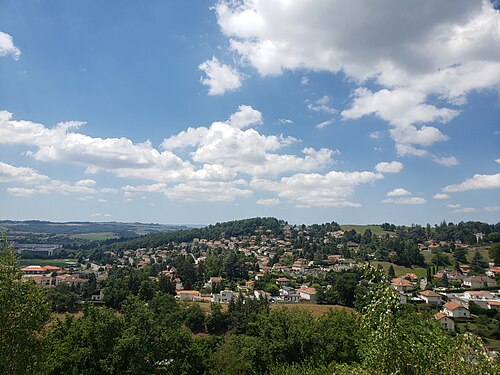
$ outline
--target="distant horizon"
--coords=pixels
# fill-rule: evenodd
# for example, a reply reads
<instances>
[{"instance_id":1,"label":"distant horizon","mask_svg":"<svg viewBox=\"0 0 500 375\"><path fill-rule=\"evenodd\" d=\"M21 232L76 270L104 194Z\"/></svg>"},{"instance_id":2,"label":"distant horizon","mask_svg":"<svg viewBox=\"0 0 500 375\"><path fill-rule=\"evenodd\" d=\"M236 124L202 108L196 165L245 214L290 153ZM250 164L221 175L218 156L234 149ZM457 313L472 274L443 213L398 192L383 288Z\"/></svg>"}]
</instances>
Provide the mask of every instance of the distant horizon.
<instances>
[{"instance_id":1,"label":"distant horizon","mask_svg":"<svg viewBox=\"0 0 500 375\"><path fill-rule=\"evenodd\" d=\"M2 0L0 7L0 198L2 215L18 219L36 217L61 221L180 222L212 223L251 217L284 217L289 223L352 222L432 223L467 221L496 222L500 220L500 58L500 1L474 0L444 0L436 2L367 1L314 0L304 1L231 1L73 2L54 0L48 5L35 1Z\"/></svg>"},{"instance_id":2,"label":"distant horizon","mask_svg":"<svg viewBox=\"0 0 500 375\"><path fill-rule=\"evenodd\" d=\"M1 218L0 223L4 221L25 222L33 221L46 222L57 224L85 223L100 224L112 223L125 224L141 224L165 226L183 227L181 226L196 228L203 227L220 223L250 219L252 219L259 216L255 216L253 217L248 217L239 219L225 220L220 220L205 224L189 224L185 223L179 224L171 223L151 222L129 221L103 221L81 220L56 221L52 220L35 219L17 220ZM320 224L318 225L335 222L341 226L379 226L385 223L393 224L397 226L410 227L413 225L418 225L425 227L428 223L418 223L404 224L387 221L382 221L378 223L342 223L335 220L322 222L306 223L294 223L278 217L270 216L260 216L263 217L270 217L287 222L290 225L309 225ZM467 220L449 221L444 219L439 222L434 223L428 222L432 226L439 225L444 220L447 224L451 223L455 224L460 222L477 221L492 225L499 223L500 221L494 222L487 222L479 220Z\"/></svg>"}]
</instances>

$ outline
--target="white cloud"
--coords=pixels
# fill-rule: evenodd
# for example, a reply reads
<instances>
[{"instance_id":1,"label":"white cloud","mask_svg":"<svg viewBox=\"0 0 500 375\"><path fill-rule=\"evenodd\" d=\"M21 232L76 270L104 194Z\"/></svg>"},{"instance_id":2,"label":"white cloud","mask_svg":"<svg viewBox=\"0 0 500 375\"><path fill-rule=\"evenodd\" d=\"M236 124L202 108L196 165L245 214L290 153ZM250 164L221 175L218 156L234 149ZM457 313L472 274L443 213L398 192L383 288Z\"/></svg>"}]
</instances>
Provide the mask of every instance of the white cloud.
<instances>
[{"instance_id":1,"label":"white cloud","mask_svg":"<svg viewBox=\"0 0 500 375\"><path fill-rule=\"evenodd\" d=\"M8 188L7 191L10 194L15 196L24 197L31 197L37 194L37 190L36 189L26 188L22 188L17 187L13 188Z\"/></svg>"},{"instance_id":2,"label":"white cloud","mask_svg":"<svg viewBox=\"0 0 500 375\"><path fill-rule=\"evenodd\" d=\"M337 151L323 148L319 150L308 148L302 149L303 157L289 154L280 154L275 152L297 142L296 138L272 135L268 136L261 134L253 128L242 130L252 125L262 123L262 114L249 106L240 106L238 111L225 122L215 122L209 127L190 128L163 141L162 147L167 150L194 148L190 155L194 162L217 166L220 174L225 173L227 179L234 178L236 172L253 176L274 176L289 171L311 171L327 166L333 162L332 157Z\"/></svg>"},{"instance_id":3,"label":"white cloud","mask_svg":"<svg viewBox=\"0 0 500 375\"><path fill-rule=\"evenodd\" d=\"M164 193L166 197L177 200L188 201L228 202L233 201L237 198L244 198L252 196L252 191L245 187L246 183L243 179L230 182L193 181L188 184L182 183L171 188L167 188Z\"/></svg>"},{"instance_id":4,"label":"white cloud","mask_svg":"<svg viewBox=\"0 0 500 375\"><path fill-rule=\"evenodd\" d=\"M320 123L315 126L316 129L322 129L334 123L334 119L329 119L331 120L324 121Z\"/></svg>"},{"instance_id":5,"label":"white cloud","mask_svg":"<svg viewBox=\"0 0 500 375\"><path fill-rule=\"evenodd\" d=\"M47 176L39 174L39 173L31 168L25 167L17 167L1 162L0 163L0 183L9 183L11 182L27 184L37 184L42 183L49 180Z\"/></svg>"},{"instance_id":6,"label":"white cloud","mask_svg":"<svg viewBox=\"0 0 500 375\"><path fill-rule=\"evenodd\" d=\"M433 198L434 199L439 200L448 199L451 197L447 194L443 193L438 193L434 195Z\"/></svg>"},{"instance_id":7,"label":"white cloud","mask_svg":"<svg viewBox=\"0 0 500 375\"><path fill-rule=\"evenodd\" d=\"M376 165L375 168L376 171L382 173L399 173L403 168L403 164L400 162L394 161L390 161L392 162L381 162Z\"/></svg>"},{"instance_id":8,"label":"white cloud","mask_svg":"<svg viewBox=\"0 0 500 375\"><path fill-rule=\"evenodd\" d=\"M443 188L443 192L447 192L447 193L468 191L472 190L495 189L500 188L500 173L498 174L490 175L486 175L476 174L472 177L458 184L449 185Z\"/></svg>"},{"instance_id":9,"label":"white cloud","mask_svg":"<svg viewBox=\"0 0 500 375\"><path fill-rule=\"evenodd\" d=\"M500 158L496 159L495 158L495 162L499 164L500 164Z\"/></svg>"},{"instance_id":10,"label":"white cloud","mask_svg":"<svg viewBox=\"0 0 500 375\"><path fill-rule=\"evenodd\" d=\"M382 133L379 131L373 131L375 132L370 132L369 135L370 139L377 140L378 140L382 137Z\"/></svg>"},{"instance_id":11,"label":"white cloud","mask_svg":"<svg viewBox=\"0 0 500 375\"><path fill-rule=\"evenodd\" d=\"M278 119L276 122L276 124L283 125L290 125L294 123L292 120L283 118L282 119Z\"/></svg>"},{"instance_id":12,"label":"white cloud","mask_svg":"<svg viewBox=\"0 0 500 375\"><path fill-rule=\"evenodd\" d=\"M363 87L356 88L350 107L341 112L344 119L356 119L363 116L376 115L391 124L390 134L400 155L428 156L426 148L449 137L428 123L447 123L459 114L468 94L472 91L500 87L500 49L491 47L500 44L500 13L493 8L491 2L483 0L456 0L403 2L386 0L381 3L369 1L346 2L339 0L295 1L270 2L263 0L223 1L214 6L218 22L223 33L227 35L232 50L256 68L261 75L279 75L285 70L342 72L359 85L371 80L381 88L375 92Z\"/></svg>"},{"instance_id":13,"label":"white cloud","mask_svg":"<svg viewBox=\"0 0 500 375\"><path fill-rule=\"evenodd\" d=\"M309 103L307 105L308 110L315 112L320 112L333 114L339 111L329 105L330 101L330 97L326 96L326 95L312 102L308 101L305 102Z\"/></svg>"},{"instance_id":14,"label":"white cloud","mask_svg":"<svg viewBox=\"0 0 500 375\"><path fill-rule=\"evenodd\" d=\"M280 204L280 200L275 198L270 198L272 199L260 199L255 202L259 205L268 206L276 206Z\"/></svg>"},{"instance_id":15,"label":"white cloud","mask_svg":"<svg viewBox=\"0 0 500 375\"><path fill-rule=\"evenodd\" d=\"M240 88L241 86L242 75L235 69L225 64L220 63L216 57L212 57L212 59L206 61L199 65L199 69L205 73L206 77L200 78L200 82L204 85L209 87L209 95L222 95L227 91L234 91Z\"/></svg>"},{"instance_id":16,"label":"white cloud","mask_svg":"<svg viewBox=\"0 0 500 375\"><path fill-rule=\"evenodd\" d=\"M302 84L300 85L309 85L309 77L305 76L304 75L301 79L300 83Z\"/></svg>"},{"instance_id":17,"label":"white cloud","mask_svg":"<svg viewBox=\"0 0 500 375\"><path fill-rule=\"evenodd\" d=\"M467 207L463 207L459 204L448 204L447 207L452 209L452 212L455 213L473 213L477 212L477 209L475 208Z\"/></svg>"},{"instance_id":18,"label":"white cloud","mask_svg":"<svg viewBox=\"0 0 500 375\"><path fill-rule=\"evenodd\" d=\"M403 188L397 188L393 190L388 192L387 195L387 196L391 197L398 196L404 196L411 195L411 192L410 192Z\"/></svg>"},{"instance_id":19,"label":"white cloud","mask_svg":"<svg viewBox=\"0 0 500 375\"><path fill-rule=\"evenodd\" d=\"M403 205L419 205L426 204L427 202L424 198L418 197L406 197L404 198L389 198L382 201L382 203L394 204Z\"/></svg>"},{"instance_id":20,"label":"white cloud","mask_svg":"<svg viewBox=\"0 0 500 375\"><path fill-rule=\"evenodd\" d=\"M457 159L453 156L448 156L438 157L434 155L433 154L432 159L433 161L441 165L449 167L458 165L459 163Z\"/></svg>"},{"instance_id":21,"label":"white cloud","mask_svg":"<svg viewBox=\"0 0 500 375\"><path fill-rule=\"evenodd\" d=\"M315 206L359 207L362 205L351 201L356 186L363 184L371 183L383 178L383 175L371 172L342 172L332 171L323 175L314 173L308 174L301 173L288 177L284 177L277 181L266 180L262 179L255 179L251 181L250 186L255 189L275 192L279 198L286 199L300 205Z\"/></svg>"},{"instance_id":22,"label":"white cloud","mask_svg":"<svg viewBox=\"0 0 500 375\"><path fill-rule=\"evenodd\" d=\"M18 60L21 54L21 51L14 45L12 36L6 33L0 31L0 56L2 56L11 55L14 59Z\"/></svg>"}]
</instances>

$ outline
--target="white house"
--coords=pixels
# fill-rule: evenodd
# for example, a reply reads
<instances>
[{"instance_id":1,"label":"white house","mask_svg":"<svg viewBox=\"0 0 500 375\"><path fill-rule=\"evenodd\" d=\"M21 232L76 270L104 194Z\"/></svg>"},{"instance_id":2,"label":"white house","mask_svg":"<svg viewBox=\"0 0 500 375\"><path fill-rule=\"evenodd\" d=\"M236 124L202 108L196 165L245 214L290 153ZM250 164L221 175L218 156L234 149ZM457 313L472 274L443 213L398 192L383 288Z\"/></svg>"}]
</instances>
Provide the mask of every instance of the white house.
<instances>
[{"instance_id":1,"label":"white house","mask_svg":"<svg viewBox=\"0 0 500 375\"><path fill-rule=\"evenodd\" d=\"M177 295L181 301L193 301L201 298L200 292L193 290L181 290L177 292Z\"/></svg>"},{"instance_id":2,"label":"white house","mask_svg":"<svg viewBox=\"0 0 500 375\"><path fill-rule=\"evenodd\" d=\"M298 290L301 299L311 301L316 301L316 293L317 295L316 289L312 288L302 288Z\"/></svg>"},{"instance_id":3,"label":"white house","mask_svg":"<svg viewBox=\"0 0 500 375\"><path fill-rule=\"evenodd\" d=\"M455 332L455 324L453 320L442 312L439 312L435 314L435 318L443 328L447 329L453 332Z\"/></svg>"},{"instance_id":4,"label":"white house","mask_svg":"<svg viewBox=\"0 0 500 375\"><path fill-rule=\"evenodd\" d=\"M236 293L230 290L224 290L219 293L214 293L212 296L212 302L221 303L229 303L232 299L236 297Z\"/></svg>"},{"instance_id":5,"label":"white house","mask_svg":"<svg viewBox=\"0 0 500 375\"><path fill-rule=\"evenodd\" d=\"M419 293L420 297L424 300L426 304L438 306L442 304L442 296L439 294L433 291L429 290L426 290Z\"/></svg>"},{"instance_id":6,"label":"white house","mask_svg":"<svg viewBox=\"0 0 500 375\"><path fill-rule=\"evenodd\" d=\"M449 317L454 318L470 318L470 314L469 310L459 303L455 301L451 301L443 305L443 310L442 312Z\"/></svg>"}]
</instances>

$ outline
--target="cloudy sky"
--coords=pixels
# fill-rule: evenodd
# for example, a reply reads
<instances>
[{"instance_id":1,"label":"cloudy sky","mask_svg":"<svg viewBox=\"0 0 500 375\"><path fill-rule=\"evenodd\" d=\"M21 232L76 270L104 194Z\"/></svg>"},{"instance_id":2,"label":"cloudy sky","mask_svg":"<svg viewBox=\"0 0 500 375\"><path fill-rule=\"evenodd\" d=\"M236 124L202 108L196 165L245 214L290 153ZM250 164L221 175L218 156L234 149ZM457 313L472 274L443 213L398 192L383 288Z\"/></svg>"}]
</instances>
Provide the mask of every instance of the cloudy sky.
<instances>
[{"instance_id":1,"label":"cloudy sky","mask_svg":"<svg viewBox=\"0 0 500 375\"><path fill-rule=\"evenodd\" d=\"M500 2L483 0L359 1L326 0L160 1L135 2L111 1L34 1L3 0L0 4L0 219L82 220L203 224L255 216L274 216L295 223L379 223L387 221L400 224L469 220L500 221Z\"/></svg>"}]
</instances>

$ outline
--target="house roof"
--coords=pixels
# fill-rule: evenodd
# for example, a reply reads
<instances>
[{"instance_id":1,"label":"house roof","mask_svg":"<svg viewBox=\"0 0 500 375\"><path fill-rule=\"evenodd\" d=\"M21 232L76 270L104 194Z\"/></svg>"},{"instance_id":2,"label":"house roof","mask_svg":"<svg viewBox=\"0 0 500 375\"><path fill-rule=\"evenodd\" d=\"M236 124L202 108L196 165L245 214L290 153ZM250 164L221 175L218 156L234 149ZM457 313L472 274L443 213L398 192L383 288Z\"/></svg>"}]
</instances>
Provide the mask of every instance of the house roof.
<instances>
[{"instance_id":1,"label":"house roof","mask_svg":"<svg viewBox=\"0 0 500 375\"><path fill-rule=\"evenodd\" d=\"M299 291L307 294L316 294L317 292L315 288L302 288L300 289L299 290Z\"/></svg>"},{"instance_id":2,"label":"house roof","mask_svg":"<svg viewBox=\"0 0 500 375\"><path fill-rule=\"evenodd\" d=\"M490 267L489 270L491 272L497 274L495 273L500 273L500 266L493 266L495 267Z\"/></svg>"},{"instance_id":3,"label":"house roof","mask_svg":"<svg viewBox=\"0 0 500 375\"><path fill-rule=\"evenodd\" d=\"M281 278L277 278L276 281L279 282L288 282L289 280L290 279L283 277L279 277Z\"/></svg>"},{"instance_id":4,"label":"house roof","mask_svg":"<svg viewBox=\"0 0 500 375\"><path fill-rule=\"evenodd\" d=\"M471 276L465 279L464 281L469 282L480 282L495 283L495 280L487 276L480 275L478 276Z\"/></svg>"},{"instance_id":5,"label":"house roof","mask_svg":"<svg viewBox=\"0 0 500 375\"><path fill-rule=\"evenodd\" d=\"M191 290L181 290L176 293L180 294L184 294L195 295L199 295L200 293L199 291Z\"/></svg>"},{"instance_id":6,"label":"house roof","mask_svg":"<svg viewBox=\"0 0 500 375\"><path fill-rule=\"evenodd\" d=\"M446 310L452 311L459 308L466 308L459 303L455 301L451 301L443 305L443 308L448 309Z\"/></svg>"},{"instance_id":7,"label":"house roof","mask_svg":"<svg viewBox=\"0 0 500 375\"><path fill-rule=\"evenodd\" d=\"M418 294L428 297L441 297L441 295L433 291L429 290L426 290L421 292Z\"/></svg>"},{"instance_id":8,"label":"house roof","mask_svg":"<svg viewBox=\"0 0 500 375\"><path fill-rule=\"evenodd\" d=\"M469 291L466 293L469 293L471 295L483 296L487 296L488 297L493 295L490 292L486 291Z\"/></svg>"},{"instance_id":9,"label":"house roof","mask_svg":"<svg viewBox=\"0 0 500 375\"><path fill-rule=\"evenodd\" d=\"M500 301L495 300L493 301L488 301L487 304L491 306L500 306Z\"/></svg>"},{"instance_id":10,"label":"house roof","mask_svg":"<svg viewBox=\"0 0 500 375\"><path fill-rule=\"evenodd\" d=\"M398 286L409 287L413 286L413 284L407 280L403 278L399 277L391 280L391 284L395 286Z\"/></svg>"},{"instance_id":11,"label":"house roof","mask_svg":"<svg viewBox=\"0 0 500 375\"><path fill-rule=\"evenodd\" d=\"M436 320L440 320L447 317L444 313L440 312L439 312L434 315L434 316Z\"/></svg>"}]
</instances>

